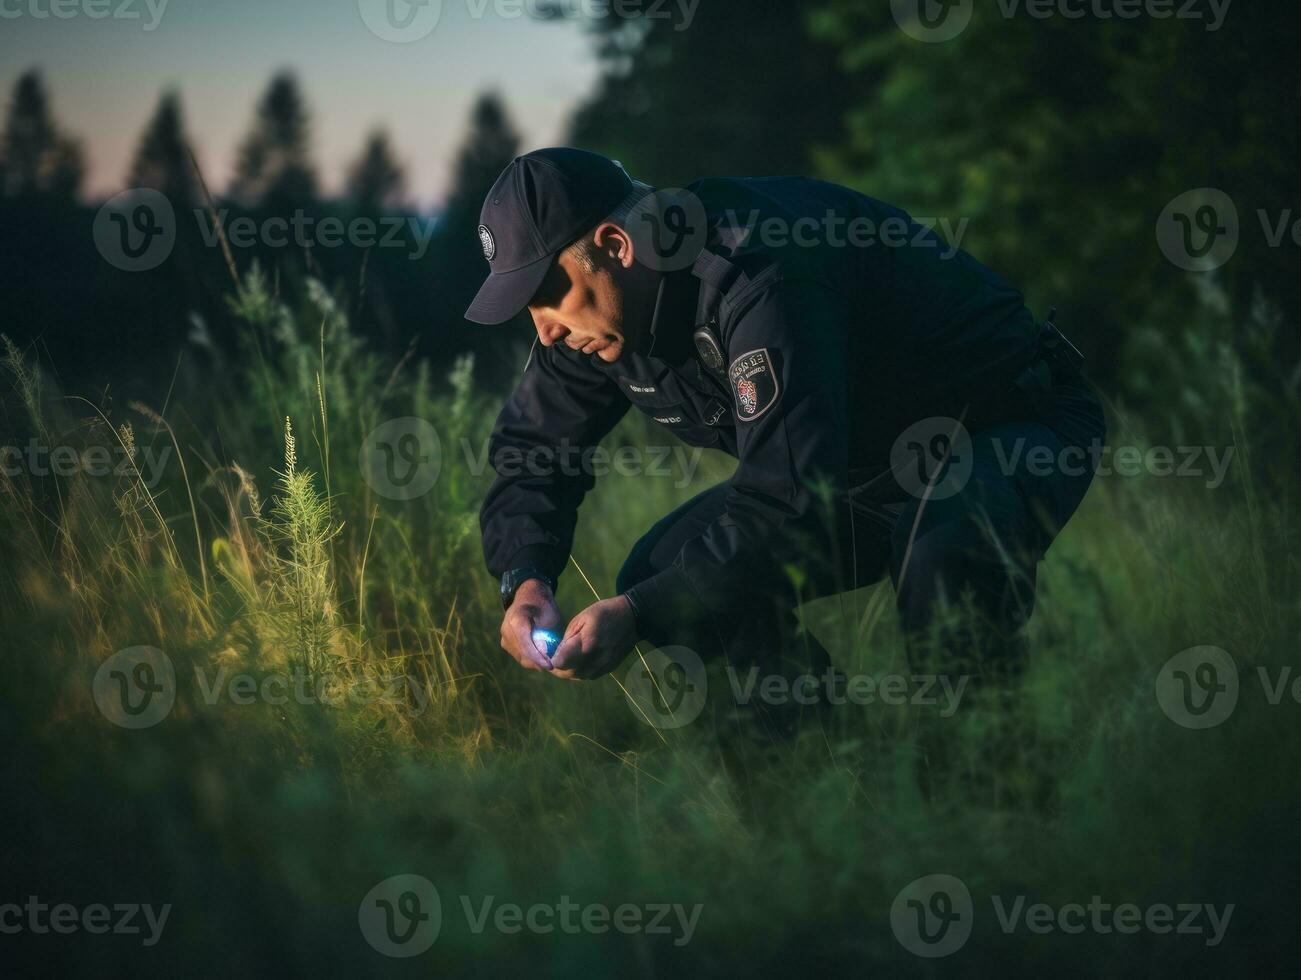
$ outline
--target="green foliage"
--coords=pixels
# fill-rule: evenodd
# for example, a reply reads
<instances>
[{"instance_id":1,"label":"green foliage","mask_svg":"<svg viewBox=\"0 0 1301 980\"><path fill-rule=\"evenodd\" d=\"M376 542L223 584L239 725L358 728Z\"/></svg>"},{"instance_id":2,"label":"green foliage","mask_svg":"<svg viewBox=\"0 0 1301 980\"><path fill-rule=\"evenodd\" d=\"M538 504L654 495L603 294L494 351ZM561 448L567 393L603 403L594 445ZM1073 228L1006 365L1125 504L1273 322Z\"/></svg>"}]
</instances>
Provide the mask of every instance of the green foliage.
<instances>
[{"instance_id":1,"label":"green foliage","mask_svg":"<svg viewBox=\"0 0 1301 980\"><path fill-rule=\"evenodd\" d=\"M177 465L148 487L141 454L168 421L141 409L153 431L68 419L47 382L33 405L56 438L129 444L141 465L119 477L4 477L1 505L0 628L25 642L12 655L0 736L23 747L12 781L42 790L15 796L16 881L48 881L57 839L62 881L77 892L171 900L178 946L160 945L160 957L220 956L222 968L264 969L268 950L293 971L373 972L376 956L357 933L357 904L374 884L393 873L423 873L443 893L445 924L434 954L439 970L563 975L581 968L732 973L739 959L761 974L808 969L916 969L889 931L890 904L905 882L936 870L959 875L986 906L963 962L975 974L1014 958L1031 970L1109 969L1137 959L1159 974L1221 965L1261 947L1263 924L1242 914L1217 950L1156 936L1008 937L992 926L985 896L1027 894L1046 901L1212 901L1256 910L1272 900L1266 872L1296 849L1270 828L1290 826L1296 794L1277 768L1301 749L1288 704L1272 707L1252 682L1256 668L1292 666L1300 621L1294 528L1287 499L1260 492L1244 466L1215 493L1190 493L1156 479L1102 478L1041 569L1031 669L1016 697L979 700L949 719L919 705L849 704L787 744L768 745L734 717L729 679L716 664L706 713L682 730L652 730L628 706L621 675L576 686L519 670L497 647L500 608L478 552L475 515L490 475L473 465L496 409L463 360L447 379L381 362L353 337L341 303L317 283L300 310L287 308L255 269L233 300L250 333L242 369L206 389L194 385L169 416L210 418L219 439L182 424L176 441L208 470L189 490ZM607 594L626 551L655 518L728 472L730 462L708 455L690 481L606 476L584 508L559 600L572 614L599 593ZM474 934L460 918L461 894L479 900L704 903L699 932L684 949L661 937ZM805 605L802 619L848 673L907 672L886 583ZM1152 693L1155 673L1174 652L1205 642L1225 647L1242 668L1243 699L1231 720L1208 732L1187 731L1163 716ZM96 669L117 650L142 643L163 649L177 670L178 703L160 724L137 732L111 726L90 697ZM444 449L439 481L410 502L378 497L363 479L357 454L376 423L410 414L435 423ZM321 681L321 697L235 701L226 682L244 673L260 681L299 665ZM12 350L7 367L20 401L31 400L36 370ZM625 420L607 448L653 442L644 422ZM138 948L103 947L96 962L107 971L135 961Z\"/></svg>"},{"instance_id":2,"label":"green foliage","mask_svg":"<svg viewBox=\"0 0 1301 980\"><path fill-rule=\"evenodd\" d=\"M817 5L809 20L814 37L834 48L851 100L842 137L826 143L818 155L820 173L924 215L971 222L962 246L1024 288L1036 310L1060 306L1063 325L1091 357L1093 376L1137 399L1145 411L1167 411L1209 371L1228 371L1218 341L1226 342L1272 401L1282 395L1295 415L1301 352L1296 327L1301 315L1293 248L1271 248L1261 232L1258 211L1277 217L1294 209L1294 163L1301 148L1294 119L1301 72L1285 38L1295 32L1297 9L1234 6L1217 32L1200 19L1033 17L1023 3L1014 17L1002 16L1002 4L976 5L970 24L957 39L937 44L921 44L896 28L889 7L831 0ZM1155 243L1156 221L1167 203L1187 190L1217 186L1234 199L1243 220L1240 251L1216 276L1188 274L1168 263ZM1191 334L1205 347L1198 363L1189 364ZM1206 413L1182 415L1185 423L1203 422Z\"/></svg>"}]
</instances>

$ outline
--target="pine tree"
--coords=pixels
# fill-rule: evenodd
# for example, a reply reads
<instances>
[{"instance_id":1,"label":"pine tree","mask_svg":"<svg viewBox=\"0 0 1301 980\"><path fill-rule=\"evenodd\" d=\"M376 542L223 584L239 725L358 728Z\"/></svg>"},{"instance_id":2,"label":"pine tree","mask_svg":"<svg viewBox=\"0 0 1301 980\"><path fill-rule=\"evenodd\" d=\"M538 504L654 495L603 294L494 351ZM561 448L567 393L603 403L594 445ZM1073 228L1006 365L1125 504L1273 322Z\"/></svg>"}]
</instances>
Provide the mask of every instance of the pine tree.
<instances>
[{"instance_id":1,"label":"pine tree","mask_svg":"<svg viewBox=\"0 0 1301 980\"><path fill-rule=\"evenodd\" d=\"M471 113L469 131L454 163L452 187L439 226L439 243L445 254L440 265L451 274L449 287L459 295L452 302L459 303L460 296L468 291L467 304L487 270L478 244L477 227L484 198L501 173L519 152L519 141L500 96L487 92L478 99Z\"/></svg>"},{"instance_id":2,"label":"pine tree","mask_svg":"<svg viewBox=\"0 0 1301 980\"><path fill-rule=\"evenodd\" d=\"M183 116L179 98L175 92L169 91L162 95L153 116L142 135L130 173L129 186L154 189L165 195L177 209L190 209L198 204L199 194L189 158L188 142L184 130Z\"/></svg>"},{"instance_id":3,"label":"pine tree","mask_svg":"<svg viewBox=\"0 0 1301 980\"><path fill-rule=\"evenodd\" d=\"M570 145L592 149L624 162L635 177L659 186L681 186L701 176L803 174L813 170L818 146L837 139L847 98L838 82L838 67L826 50L808 41L806 25L817 5L777 0L746 0L743 17L729 4L701 4L687 30L682 21L665 17L600 16L591 21L601 74L593 93L575 112L569 135Z\"/></svg>"},{"instance_id":4,"label":"pine tree","mask_svg":"<svg viewBox=\"0 0 1301 980\"><path fill-rule=\"evenodd\" d=\"M377 214L388 208L399 206L405 187L405 175L400 165L396 162L387 133L381 129L371 133L360 157L351 168L347 184L347 194L362 214Z\"/></svg>"},{"instance_id":5,"label":"pine tree","mask_svg":"<svg viewBox=\"0 0 1301 980\"><path fill-rule=\"evenodd\" d=\"M484 93L477 101L471 113L470 130L454 164L452 190L449 196L448 214L461 210L473 213L477 228L477 218L484 198L501 172L519 152L519 138L512 125L501 97L495 93Z\"/></svg>"},{"instance_id":6,"label":"pine tree","mask_svg":"<svg viewBox=\"0 0 1301 980\"><path fill-rule=\"evenodd\" d=\"M259 206L278 211L285 211L311 203L316 197L316 175L309 161L309 115L295 77L286 71L274 77L258 106L254 124L241 148L231 191L232 195L248 206Z\"/></svg>"},{"instance_id":7,"label":"pine tree","mask_svg":"<svg viewBox=\"0 0 1301 980\"><path fill-rule=\"evenodd\" d=\"M476 354L476 369L481 378L492 383L513 375L516 359L504 355L511 338L510 333L467 326L463 314L489 270L483 257L477 231L483 200L503 170L519 153L519 139L500 96L488 92L478 99L472 110L469 130L454 163L453 182L431 251L431 268L434 288L436 328L429 340L440 350L468 350Z\"/></svg>"},{"instance_id":8,"label":"pine tree","mask_svg":"<svg viewBox=\"0 0 1301 980\"><path fill-rule=\"evenodd\" d=\"M78 142L60 133L52 118L44 85L38 72L32 69L21 76L15 86L3 139L3 192L5 196L48 195L68 200L76 196L84 174L83 154Z\"/></svg>"}]
</instances>

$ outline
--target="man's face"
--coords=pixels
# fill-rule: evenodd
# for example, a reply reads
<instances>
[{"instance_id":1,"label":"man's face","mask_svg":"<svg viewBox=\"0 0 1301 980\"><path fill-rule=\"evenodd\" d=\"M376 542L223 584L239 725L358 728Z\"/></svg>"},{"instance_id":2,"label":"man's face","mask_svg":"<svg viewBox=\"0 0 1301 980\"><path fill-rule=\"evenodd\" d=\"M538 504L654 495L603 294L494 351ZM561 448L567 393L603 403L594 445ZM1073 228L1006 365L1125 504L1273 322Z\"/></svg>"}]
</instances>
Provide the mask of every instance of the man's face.
<instances>
[{"instance_id":1,"label":"man's face","mask_svg":"<svg viewBox=\"0 0 1301 980\"><path fill-rule=\"evenodd\" d=\"M528 307L541 343L548 348L558 341L581 353L594 354L607 363L615 363L626 349L635 349L648 334L659 276L633 260L633 244L625 232L614 224L604 224L593 234L592 269L568 249L560 253Z\"/></svg>"}]
</instances>

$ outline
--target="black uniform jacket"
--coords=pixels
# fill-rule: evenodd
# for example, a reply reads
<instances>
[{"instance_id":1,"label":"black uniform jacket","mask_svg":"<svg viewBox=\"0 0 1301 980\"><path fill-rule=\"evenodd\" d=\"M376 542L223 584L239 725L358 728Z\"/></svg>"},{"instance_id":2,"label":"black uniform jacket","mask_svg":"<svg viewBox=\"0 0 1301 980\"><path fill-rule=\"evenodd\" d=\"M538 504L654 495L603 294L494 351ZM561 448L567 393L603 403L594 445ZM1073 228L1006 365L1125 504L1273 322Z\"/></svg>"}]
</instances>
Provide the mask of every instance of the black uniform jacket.
<instances>
[{"instance_id":1,"label":"black uniform jacket","mask_svg":"<svg viewBox=\"0 0 1301 980\"><path fill-rule=\"evenodd\" d=\"M716 448L739 459L723 516L683 547L672 566L631 589L638 616L666 628L725 612L735 597L806 559L830 556L838 547L823 504L887 467L893 442L907 426L929 417L954 417L1004 391L1034 356L1036 324L1017 289L898 209L831 183L795 178L707 178L690 186L708 216L707 248L690 268L663 274L647 354L625 352L614 365L564 347L535 345L521 379L496 422L489 453L498 474L479 516L487 567L494 575L533 565L556 578L568 560L578 507L595 482L587 467L548 463L597 445L632 405L690 445ZM702 356L692 334L703 324L717 340L722 359Z\"/></svg>"}]
</instances>

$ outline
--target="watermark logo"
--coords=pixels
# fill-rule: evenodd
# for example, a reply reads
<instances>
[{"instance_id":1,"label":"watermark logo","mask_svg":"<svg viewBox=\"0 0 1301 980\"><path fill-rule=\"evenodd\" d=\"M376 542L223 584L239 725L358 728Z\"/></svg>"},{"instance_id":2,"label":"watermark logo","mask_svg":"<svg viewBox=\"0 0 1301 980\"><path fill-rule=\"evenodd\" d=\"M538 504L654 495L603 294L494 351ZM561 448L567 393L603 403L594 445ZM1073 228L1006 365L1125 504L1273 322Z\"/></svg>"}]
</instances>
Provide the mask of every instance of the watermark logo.
<instances>
[{"instance_id":1,"label":"watermark logo","mask_svg":"<svg viewBox=\"0 0 1301 980\"><path fill-rule=\"evenodd\" d=\"M432 425L423 419L412 417L402 417L385 422L371 431L359 451L359 464L365 481L377 493L392 500L410 500L422 496L435 485L441 469L441 445L437 432Z\"/></svg>"},{"instance_id":2,"label":"watermark logo","mask_svg":"<svg viewBox=\"0 0 1301 980\"><path fill-rule=\"evenodd\" d=\"M277 215L258 220L246 214L229 219L229 208L215 211L215 224L210 224L208 212L196 208L193 214L200 237L206 247L218 247L221 243L220 227L231 247L239 249L294 247L300 249L316 248L331 249L347 246L357 249L404 249L409 259L419 261L426 253L435 229L435 221L412 215L393 215L377 218L358 216L346 221L336 216L317 217L299 208L287 215Z\"/></svg>"},{"instance_id":3,"label":"watermark logo","mask_svg":"<svg viewBox=\"0 0 1301 980\"><path fill-rule=\"evenodd\" d=\"M899 28L907 35L917 41L925 43L940 43L952 40L964 32L970 23L974 8L974 0L891 0L892 13Z\"/></svg>"},{"instance_id":4,"label":"watermark logo","mask_svg":"<svg viewBox=\"0 0 1301 980\"><path fill-rule=\"evenodd\" d=\"M14 445L0 445L0 472L12 477L24 473L37 477L71 477L79 474L93 478L112 476L120 478L137 477L146 488L153 489L162 478L165 466L172 453L172 445L164 445L157 453L152 446L134 447L132 452L122 445L78 448L70 445L47 446L32 438L25 447Z\"/></svg>"},{"instance_id":5,"label":"watermark logo","mask_svg":"<svg viewBox=\"0 0 1301 980\"><path fill-rule=\"evenodd\" d=\"M557 902L537 902L527 906L500 900L493 894L478 896L463 893L448 903L447 914L452 917L458 906L470 934L477 937L489 933L508 935L601 935L611 933L673 936L673 945L683 947L692 940L703 910L703 904L661 903L624 903L613 907L600 903L579 903L562 894ZM359 923L363 936L372 947L385 956L404 958L415 957L429 950L441 932L444 911L436 887L424 877L411 873L388 878L370 890L359 907Z\"/></svg>"},{"instance_id":6,"label":"watermark logo","mask_svg":"<svg viewBox=\"0 0 1301 980\"><path fill-rule=\"evenodd\" d=\"M358 914L359 925L364 938L378 953L395 958L407 958L420 955L427 951L437 939L442 926L442 910L439 895L433 883L422 876L414 874L400 874L388 878L373 887L361 902Z\"/></svg>"},{"instance_id":7,"label":"watermark logo","mask_svg":"<svg viewBox=\"0 0 1301 980\"><path fill-rule=\"evenodd\" d=\"M92 935L142 936L141 946L152 947L159 942L172 908L169 902L157 908L147 903L94 903L81 907L64 902L51 905L41 901L38 895L29 895L23 905L13 902L0 904L0 934L13 935L25 933L39 935L49 934L64 935L82 932Z\"/></svg>"},{"instance_id":8,"label":"watermark logo","mask_svg":"<svg viewBox=\"0 0 1301 980\"><path fill-rule=\"evenodd\" d=\"M755 701L774 706L793 703L805 706L826 703L835 706L850 704L865 706L877 704L893 707L910 706L937 710L939 717L948 718L957 712L972 675L898 674L843 673L830 665L820 674L804 673L791 678L779 673L763 674L756 665L744 673L729 665L726 669L732 694L738 704L744 705Z\"/></svg>"},{"instance_id":9,"label":"watermark logo","mask_svg":"<svg viewBox=\"0 0 1301 980\"><path fill-rule=\"evenodd\" d=\"M1134 478L1142 476L1200 479L1207 490L1223 487L1237 447L1191 446L1153 446L1146 448L1134 445L1109 446L1103 440L1093 439L1086 445L1070 445L1056 449L1042 443L1031 445L1027 438L1019 437L1009 442L1000 438L992 439L991 443L999 470L1006 476L1023 474L1040 478L1058 476L1079 477L1091 472L1100 477Z\"/></svg>"},{"instance_id":10,"label":"watermark logo","mask_svg":"<svg viewBox=\"0 0 1301 980\"><path fill-rule=\"evenodd\" d=\"M147 271L157 267L169 257L176 241L176 217L170 201L160 192L145 187L122 191L104 203L95 216L92 227L92 234L97 249L103 258L116 268L130 272Z\"/></svg>"},{"instance_id":11,"label":"watermark logo","mask_svg":"<svg viewBox=\"0 0 1301 980\"><path fill-rule=\"evenodd\" d=\"M1094 893L1087 901L1075 901L1057 905L1031 900L1024 894L1009 896L994 894L988 896L994 921L1005 936L1024 931L1036 935L1133 935L1143 932L1202 938L1206 947L1216 947L1222 942L1236 907L1233 903L1219 905L1203 902L1156 902L1143 906L1128 901L1115 904ZM919 957L938 958L954 954L969 940L974 921L974 902L964 882L949 874L932 874L914 880L898 893L891 907L891 928L902 946Z\"/></svg>"},{"instance_id":12,"label":"watermark logo","mask_svg":"<svg viewBox=\"0 0 1301 980\"><path fill-rule=\"evenodd\" d=\"M657 729L665 730L683 727L696 719L704 708L707 699L708 687L704 663L695 652L685 646L669 646L653 649L644 656L635 657L624 679L625 692L635 715Z\"/></svg>"},{"instance_id":13,"label":"watermark logo","mask_svg":"<svg viewBox=\"0 0 1301 980\"><path fill-rule=\"evenodd\" d=\"M899 943L911 953L923 958L939 958L951 955L963 947L970 937L974 918L972 898L964 882L949 874L933 874L914 879L899 892L892 903L890 918L892 930Z\"/></svg>"},{"instance_id":14,"label":"watermark logo","mask_svg":"<svg viewBox=\"0 0 1301 980\"><path fill-rule=\"evenodd\" d=\"M519 20L526 17L538 21L568 20L589 23L608 18L624 20L669 21L674 33L687 30L693 22L700 0L554 0L464 0L464 15L475 22L491 17L502 20ZM358 7L363 23L379 39L395 43L410 43L427 37L439 24L442 14L442 0L358 0Z\"/></svg>"},{"instance_id":15,"label":"watermark logo","mask_svg":"<svg viewBox=\"0 0 1301 980\"><path fill-rule=\"evenodd\" d=\"M431 682L421 683L401 673L378 675L326 670L309 672L297 666L286 672L272 671L259 674L229 673L223 665L214 672L205 672L196 665L193 675L202 701L210 707L225 702L237 706L251 705L259 702L275 706L293 703L298 705L336 707L346 704L354 707L381 704L415 715L422 713L436 692Z\"/></svg>"},{"instance_id":16,"label":"watermark logo","mask_svg":"<svg viewBox=\"0 0 1301 980\"><path fill-rule=\"evenodd\" d=\"M142 31L148 33L157 29L170 0L80 0L5 0L0 6L0 19L17 19L25 16L37 20L55 19L66 20L81 17L93 20L109 19L142 21Z\"/></svg>"},{"instance_id":17,"label":"watermark logo","mask_svg":"<svg viewBox=\"0 0 1301 980\"><path fill-rule=\"evenodd\" d=\"M1182 727L1197 730L1213 728L1224 722L1233 712L1238 701L1240 687L1237 666L1232 656L1222 649L1214 646L1199 646L1184 650L1170 658L1158 673L1155 685L1157 701L1165 715Z\"/></svg>"},{"instance_id":18,"label":"watermark logo","mask_svg":"<svg viewBox=\"0 0 1301 980\"><path fill-rule=\"evenodd\" d=\"M1158 218L1156 232L1159 247L1168 260L1177 267L1191 272L1204 273L1220 268L1230 260L1236 252L1240 238L1240 226L1238 210L1232 199L1224 192L1215 188L1199 188L1181 194L1169 203Z\"/></svg>"},{"instance_id":19,"label":"watermark logo","mask_svg":"<svg viewBox=\"0 0 1301 980\"><path fill-rule=\"evenodd\" d=\"M1039 21L1057 18L1077 21L1091 18L1099 21L1147 19L1161 21L1173 19L1184 21L1205 21L1207 33L1218 32L1223 25L1234 0L1113 0L996 0L1004 18L1010 20L1018 16L1023 8L1026 15Z\"/></svg>"},{"instance_id":20,"label":"watermark logo","mask_svg":"<svg viewBox=\"0 0 1301 980\"><path fill-rule=\"evenodd\" d=\"M127 729L143 729L157 724L167 717L174 704L177 690L175 671L171 660L160 649L150 646L136 646L120 650L101 664L94 678L92 691L95 702L102 714L111 722Z\"/></svg>"},{"instance_id":21,"label":"watermark logo","mask_svg":"<svg viewBox=\"0 0 1301 980\"><path fill-rule=\"evenodd\" d=\"M681 188L666 188L647 193L632 209L627 219L627 229L633 239L636 256L643 264L659 272L674 272L690 267L706 245L708 234L708 222L703 203L693 192Z\"/></svg>"},{"instance_id":22,"label":"watermark logo","mask_svg":"<svg viewBox=\"0 0 1301 980\"><path fill-rule=\"evenodd\" d=\"M362 21L370 32L381 40L393 43L411 43L427 37L438 25L442 12L442 0L358 0L358 8Z\"/></svg>"},{"instance_id":23,"label":"watermark logo","mask_svg":"<svg viewBox=\"0 0 1301 980\"><path fill-rule=\"evenodd\" d=\"M931 417L910 425L896 440L892 448L890 460L893 474L900 487L915 498L942 500L961 492L970 478L974 466L971 438L965 426L958 420L947 417Z\"/></svg>"}]
</instances>

